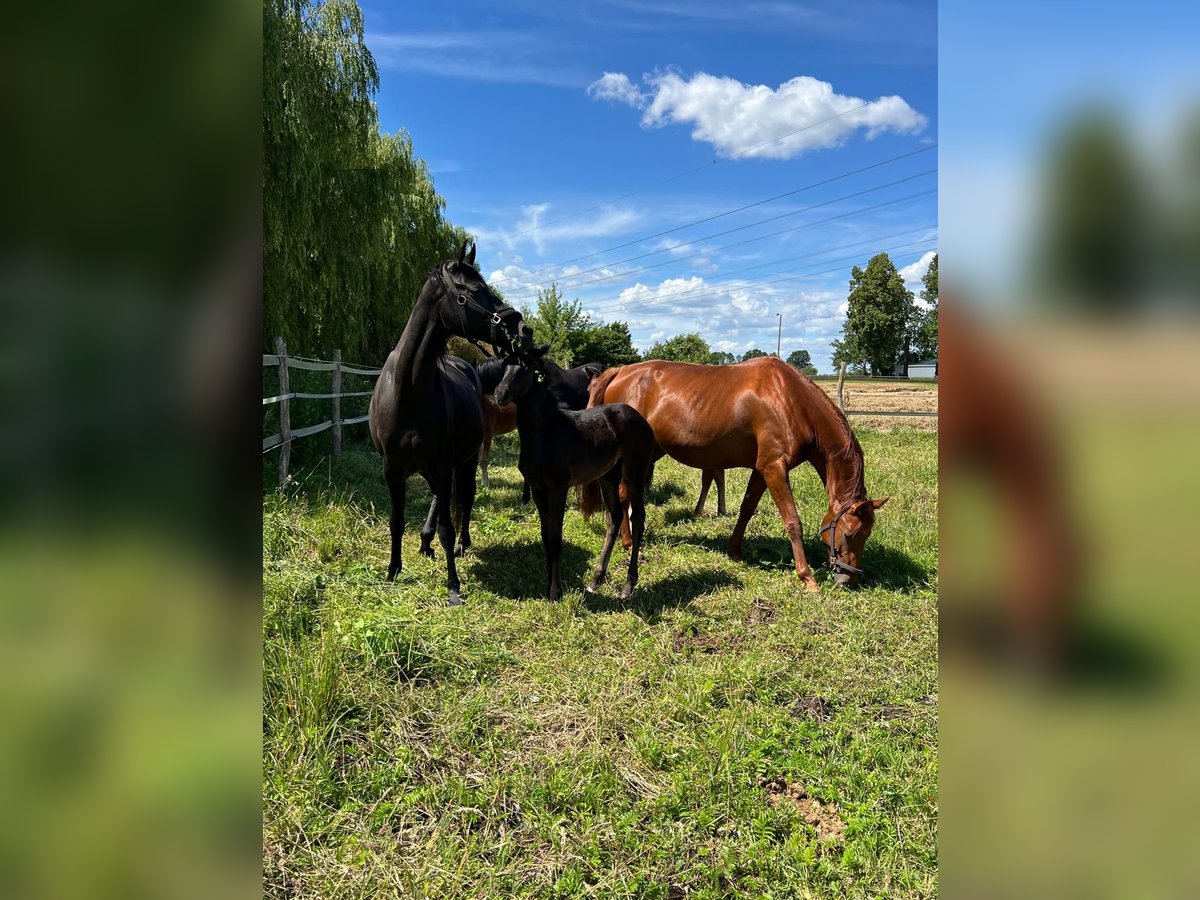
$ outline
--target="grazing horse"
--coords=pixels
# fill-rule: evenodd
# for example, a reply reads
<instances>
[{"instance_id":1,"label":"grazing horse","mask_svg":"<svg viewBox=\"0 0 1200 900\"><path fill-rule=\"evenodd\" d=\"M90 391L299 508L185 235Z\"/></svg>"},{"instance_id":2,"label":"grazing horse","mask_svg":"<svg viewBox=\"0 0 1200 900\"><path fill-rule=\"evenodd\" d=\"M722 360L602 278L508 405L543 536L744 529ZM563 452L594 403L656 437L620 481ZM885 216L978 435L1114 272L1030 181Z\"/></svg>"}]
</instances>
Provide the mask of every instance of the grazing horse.
<instances>
[{"instance_id":1,"label":"grazing horse","mask_svg":"<svg viewBox=\"0 0 1200 900\"><path fill-rule=\"evenodd\" d=\"M475 366L483 394L484 420L484 437L480 452L481 482L484 487L489 487L488 462L492 440L495 435L505 434L517 429L515 404L498 405L489 395L493 395L504 373L506 362L504 357L492 357ZM551 394L560 407L565 409L582 410L587 406L589 382L606 367L600 363L590 363L564 370L551 360L543 359L545 370L552 375L547 384L552 385ZM522 501L528 503L530 496L528 483L525 483Z\"/></svg>"},{"instance_id":2,"label":"grazing horse","mask_svg":"<svg viewBox=\"0 0 1200 900\"><path fill-rule=\"evenodd\" d=\"M753 470L729 544L730 554L741 560L744 531L764 491L769 489L784 521L799 576L809 593L820 590L803 553L803 533L788 478L789 470L808 460L820 475L830 502L819 532L828 547L830 564L838 584L851 584L862 572L858 563L875 521L875 512L887 499L870 500L865 491L862 450L844 415L817 385L776 357L761 357L735 365L710 366L652 360L605 371L592 382L589 405L624 401L639 411L653 427L657 442L656 459L666 454L686 465L703 469L749 468Z\"/></svg>"},{"instance_id":3,"label":"grazing horse","mask_svg":"<svg viewBox=\"0 0 1200 900\"><path fill-rule=\"evenodd\" d=\"M638 558L645 522L644 489L655 450L654 432L644 418L629 405L617 403L578 411L561 408L555 398L562 370L545 364L546 346L525 355L510 356L496 394L497 402L516 401L518 412L518 429L521 440L519 468L531 488L541 523L542 540L547 559L549 600L561 600L562 530L569 486L581 487L581 508L586 518L598 507L601 495L609 513L605 543L587 591L594 592L605 579L610 557L625 513L619 496L622 479L629 487L627 496L631 508L632 546L626 583L619 596L623 599L630 597L638 580Z\"/></svg>"},{"instance_id":4,"label":"grazing horse","mask_svg":"<svg viewBox=\"0 0 1200 900\"><path fill-rule=\"evenodd\" d=\"M465 242L457 258L440 263L431 270L401 337L385 363L370 401L369 424L373 443L382 456L384 473L391 497L391 552L386 581L393 582L400 569L407 478L419 473L428 483L434 497L421 536L420 552L431 557L434 526L447 557L449 604L460 604L460 584L454 560L470 546L469 526L475 491L475 464L483 434L479 381L470 365L446 354L447 340L452 334L488 342L510 350L533 346L532 332L519 313L500 302L474 267L475 247L467 255ZM451 512L452 500L461 526L460 544L455 551L455 527Z\"/></svg>"}]
</instances>

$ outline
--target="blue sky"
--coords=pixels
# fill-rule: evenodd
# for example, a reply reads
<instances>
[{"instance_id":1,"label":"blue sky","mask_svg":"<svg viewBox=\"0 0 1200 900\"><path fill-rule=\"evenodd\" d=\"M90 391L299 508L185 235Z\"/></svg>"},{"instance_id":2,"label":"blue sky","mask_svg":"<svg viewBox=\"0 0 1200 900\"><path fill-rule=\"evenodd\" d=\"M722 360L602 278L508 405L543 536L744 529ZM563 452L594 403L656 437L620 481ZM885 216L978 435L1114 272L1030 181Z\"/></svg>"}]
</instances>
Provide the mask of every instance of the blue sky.
<instances>
[{"instance_id":1,"label":"blue sky","mask_svg":"<svg viewBox=\"0 0 1200 900\"><path fill-rule=\"evenodd\" d=\"M447 203L447 218L478 235L481 269L514 305L532 305L538 287L555 281L599 320L626 320L639 348L679 332L698 331L715 347L738 353L755 346L774 351L778 312L783 314L783 355L802 347L827 372L831 340L840 334L850 268L887 248L913 289L937 246L937 3L638 2L634 0L432 4L365 1L366 39L380 67L379 114L384 130L407 129Z\"/></svg>"}]
</instances>

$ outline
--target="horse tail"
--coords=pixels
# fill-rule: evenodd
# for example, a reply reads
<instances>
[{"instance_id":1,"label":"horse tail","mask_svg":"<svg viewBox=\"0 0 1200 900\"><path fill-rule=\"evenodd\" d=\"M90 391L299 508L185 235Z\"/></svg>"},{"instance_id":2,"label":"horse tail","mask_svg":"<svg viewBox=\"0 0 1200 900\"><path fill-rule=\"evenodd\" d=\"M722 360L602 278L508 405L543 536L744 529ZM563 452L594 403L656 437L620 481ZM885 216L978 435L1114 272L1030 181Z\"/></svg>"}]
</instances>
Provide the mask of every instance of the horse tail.
<instances>
[{"instance_id":1,"label":"horse tail","mask_svg":"<svg viewBox=\"0 0 1200 900\"><path fill-rule=\"evenodd\" d=\"M604 394L610 384L620 371L621 367L612 367L602 371L591 380L588 391L588 399L587 408L592 408L604 403Z\"/></svg>"},{"instance_id":2,"label":"horse tail","mask_svg":"<svg viewBox=\"0 0 1200 900\"><path fill-rule=\"evenodd\" d=\"M585 520L602 507L603 499L599 480L594 480L585 484L576 486L576 499L582 515Z\"/></svg>"}]
</instances>

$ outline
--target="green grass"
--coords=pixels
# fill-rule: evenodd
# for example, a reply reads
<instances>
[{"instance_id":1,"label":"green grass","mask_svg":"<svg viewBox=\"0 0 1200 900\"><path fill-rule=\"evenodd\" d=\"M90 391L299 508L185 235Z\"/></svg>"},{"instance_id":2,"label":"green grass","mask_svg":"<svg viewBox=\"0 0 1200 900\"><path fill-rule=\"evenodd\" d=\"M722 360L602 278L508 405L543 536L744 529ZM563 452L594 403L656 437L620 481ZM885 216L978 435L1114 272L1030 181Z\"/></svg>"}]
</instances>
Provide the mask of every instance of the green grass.
<instances>
[{"instance_id":1,"label":"green grass","mask_svg":"<svg viewBox=\"0 0 1200 900\"><path fill-rule=\"evenodd\" d=\"M849 590L832 584L813 531L827 504L816 475L808 466L791 476L822 593L799 591L779 515L766 497L746 534L744 565L723 553L734 517L692 517L700 473L665 460L657 467L640 585L630 603L616 601L627 558L618 547L605 591L593 599L580 591L602 543L603 521L568 511L562 603L544 601L545 575L536 512L520 505L514 436L499 439L490 468L494 486L477 497L473 554L460 565L466 606L446 608L444 560L418 556L418 528L429 497L421 480L410 481L404 571L393 588L384 587L388 505L377 456L361 447L297 470L297 484L264 496L264 879L268 895L324 897L915 897L936 895L937 737L937 435L900 431L862 434L871 494L891 496L865 553L866 584ZM805 793L845 826L840 836L808 823ZM737 510L747 473L730 471L730 509Z\"/></svg>"}]
</instances>

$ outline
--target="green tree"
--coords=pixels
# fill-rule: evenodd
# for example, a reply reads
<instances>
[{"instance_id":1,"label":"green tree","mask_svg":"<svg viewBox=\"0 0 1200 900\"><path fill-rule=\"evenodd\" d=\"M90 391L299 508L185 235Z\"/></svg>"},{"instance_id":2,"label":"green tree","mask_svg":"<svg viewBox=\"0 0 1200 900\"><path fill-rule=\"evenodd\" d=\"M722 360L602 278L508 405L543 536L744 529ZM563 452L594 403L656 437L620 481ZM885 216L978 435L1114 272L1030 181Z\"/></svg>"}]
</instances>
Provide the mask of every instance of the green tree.
<instances>
[{"instance_id":1,"label":"green tree","mask_svg":"<svg viewBox=\"0 0 1200 900\"><path fill-rule=\"evenodd\" d=\"M709 362L712 352L707 342L697 332L675 336L665 341L661 341L652 346L645 355L645 359L658 359L705 364Z\"/></svg>"},{"instance_id":2,"label":"green tree","mask_svg":"<svg viewBox=\"0 0 1200 900\"><path fill-rule=\"evenodd\" d=\"M758 348L752 348L744 353L741 358L743 362L754 358L763 357L768 355L766 352Z\"/></svg>"},{"instance_id":3,"label":"green tree","mask_svg":"<svg viewBox=\"0 0 1200 900\"><path fill-rule=\"evenodd\" d=\"M912 351L918 359L937 358L938 351L938 258L935 254L923 279L923 288L920 298L930 306L926 309L915 309L914 323L911 338Z\"/></svg>"},{"instance_id":4,"label":"green tree","mask_svg":"<svg viewBox=\"0 0 1200 900\"><path fill-rule=\"evenodd\" d=\"M548 288L538 290L536 309L532 311L524 310L524 317L533 329L537 344L550 344L549 357L563 367L570 367L575 357L575 350L583 334L590 326L590 321L579 300L569 301L564 298L556 282Z\"/></svg>"},{"instance_id":5,"label":"green tree","mask_svg":"<svg viewBox=\"0 0 1200 900\"><path fill-rule=\"evenodd\" d=\"M1123 124L1110 111L1089 111L1067 127L1054 148L1041 196L1044 204L1034 266L1054 302L1065 306L1109 312L1128 310L1141 294L1146 260L1150 196Z\"/></svg>"},{"instance_id":6,"label":"green tree","mask_svg":"<svg viewBox=\"0 0 1200 900\"><path fill-rule=\"evenodd\" d=\"M788 364L800 369L813 365L812 364L810 352L806 350L800 349L792 352L786 360Z\"/></svg>"},{"instance_id":7,"label":"green tree","mask_svg":"<svg viewBox=\"0 0 1200 900\"><path fill-rule=\"evenodd\" d=\"M906 287L894 264L886 253L881 252L872 257L865 270L856 266L852 268L846 321L843 327L843 339L835 342L834 362L861 363L869 366L873 375L892 374L904 351L914 308L913 295Z\"/></svg>"},{"instance_id":8,"label":"green tree","mask_svg":"<svg viewBox=\"0 0 1200 900\"><path fill-rule=\"evenodd\" d=\"M640 361L640 356L633 345L627 323L618 321L586 328L577 335L573 344L574 363L598 362L608 366L618 366Z\"/></svg>"},{"instance_id":9,"label":"green tree","mask_svg":"<svg viewBox=\"0 0 1200 900\"><path fill-rule=\"evenodd\" d=\"M467 235L444 220L444 204L406 134L381 135L373 97L378 87L378 71L363 38L363 15L355 0L266 0L263 9L263 286L264 345L271 347L276 335L283 335L293 352L325 356L338 347L349 360L381 361L398 339L431 264L454 254Z\"/></svg>"},{"instance_id":10,"label":"green tree","mask_svg":"<svg viewBox=\"0 0 1200 900\"><path fill-rule=\"evenodd\" d=\"M736 363L738 361L734 354L727 351L713 351L710 355L708 363L714 365L728 365Z\"/></svg>"}]
</instances>

